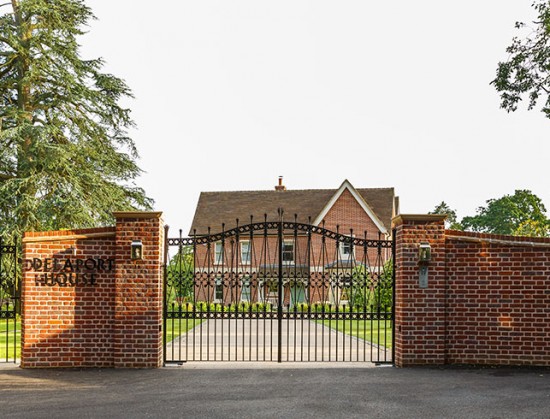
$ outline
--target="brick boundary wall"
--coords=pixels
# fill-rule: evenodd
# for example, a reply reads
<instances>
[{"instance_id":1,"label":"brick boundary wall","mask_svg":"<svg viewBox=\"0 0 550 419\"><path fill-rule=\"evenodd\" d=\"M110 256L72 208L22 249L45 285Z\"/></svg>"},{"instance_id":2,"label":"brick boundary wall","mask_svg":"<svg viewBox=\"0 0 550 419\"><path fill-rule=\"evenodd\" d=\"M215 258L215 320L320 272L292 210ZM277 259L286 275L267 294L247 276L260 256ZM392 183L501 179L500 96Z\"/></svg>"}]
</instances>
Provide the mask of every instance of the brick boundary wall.
<instances>
[{"instance_id":1,"label":"brick boundary wall","mask_svg":"<svg viewBox=\"0 0 550 419\"><path fill-rule=\"evenodd\" d=\"M160 212L128 212L115 214L116 227L27 233L23 237L23 253L21 367L26 368L79 367L114 367L133 368L162 366L162 260L163 230ZM133 240L141 240L144 246L143 259L135 261L130 260L130 245Z\"/></svg>"},{"instance_id":2,"label":"brick boundary wall","mask_svg":"<svg viewBox=\"0 0 550 419\"><path fill-rule=\"evenodd\" d=\"M550 239L492 235L445 230L443 215L400 215L394 218L396 254L395 364L399 366L457 364L525 365L550 365ZM89 367L154 368L162 365L162 274L164 231L160 212L116 212L116 227L34 233L26 233L23 239L22 330L21 366L25 368L56 367ZM428 267L428 287L419 288L418 248L421 241L431 244L432 257ZM143 259L131 261L130 248L135 239L143 243Z\"/></svg>"},{"instance_id":3,"label":"brick boundary wall","mask_svg":"<svg viewBox=\"0 0 550 419\"><path fill-rule=\"evenodd\" d=\"M519 237L444 230L444 217L433 215L400 215L393 220L396 231L396 278L395 361L397 366L436 364L536 365L550 366L550 262L550 238ZM432 250L432 260L429 265L428 288L420 289L419 284L418 247L421 242L430 242Z\"/></svg>"}]
</instances>

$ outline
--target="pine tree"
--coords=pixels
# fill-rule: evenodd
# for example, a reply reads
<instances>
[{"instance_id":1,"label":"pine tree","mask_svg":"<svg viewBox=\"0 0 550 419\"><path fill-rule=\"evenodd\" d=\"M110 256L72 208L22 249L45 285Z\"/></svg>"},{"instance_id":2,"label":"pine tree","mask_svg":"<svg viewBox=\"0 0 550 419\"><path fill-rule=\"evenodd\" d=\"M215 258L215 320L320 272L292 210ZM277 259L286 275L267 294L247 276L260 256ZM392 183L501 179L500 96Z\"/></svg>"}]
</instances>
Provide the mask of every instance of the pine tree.
<instances>
[{"instance_id":1,"label":"pine tree","mask_svg":"<svg viewBox=\"0 0 550 419\"><path fill-rule=\"evenodd\" d=\"M112 210L149 209L152 203L143 190L135 185L135 179L141 172L136 163L137 151L128 131L133 125L129 110L119 106L119 99L133 95L122 79L100 72L104 64L101 59L84 60L80 56L77 40L89 20L94 19L92 12L81 0L12 0L1 6L0 27L0 89L2 104L0 108L0 234L7 236L19 236L25 231L93 226L112 222Z\"/></svg>"}]
</instances>

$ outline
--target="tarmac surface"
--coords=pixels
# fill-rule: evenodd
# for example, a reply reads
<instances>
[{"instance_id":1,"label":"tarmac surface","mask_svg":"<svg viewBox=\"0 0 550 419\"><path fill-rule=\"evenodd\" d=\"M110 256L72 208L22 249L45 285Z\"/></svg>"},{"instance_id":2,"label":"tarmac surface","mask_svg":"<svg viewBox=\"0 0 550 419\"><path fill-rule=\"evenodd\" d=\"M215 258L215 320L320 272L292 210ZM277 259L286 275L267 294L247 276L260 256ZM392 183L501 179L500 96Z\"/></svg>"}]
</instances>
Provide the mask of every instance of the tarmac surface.
<instances>
[{"instance_id":1,"label":"tarmac surface","mask_svg":"<svg viewBox=\"0 0 550 419\"><path fill-rule=\"evenodd\" d=\"M5 418L241 418L518 418L550 418L550 369L520 369L508 368L458 369L373 367L370 363L351 364L341 363L229 363L192 363L153 370L117 370L113 369L65 370L23 370L11 364L0 364L0 417Z\"/></svg>"}]
</instances>

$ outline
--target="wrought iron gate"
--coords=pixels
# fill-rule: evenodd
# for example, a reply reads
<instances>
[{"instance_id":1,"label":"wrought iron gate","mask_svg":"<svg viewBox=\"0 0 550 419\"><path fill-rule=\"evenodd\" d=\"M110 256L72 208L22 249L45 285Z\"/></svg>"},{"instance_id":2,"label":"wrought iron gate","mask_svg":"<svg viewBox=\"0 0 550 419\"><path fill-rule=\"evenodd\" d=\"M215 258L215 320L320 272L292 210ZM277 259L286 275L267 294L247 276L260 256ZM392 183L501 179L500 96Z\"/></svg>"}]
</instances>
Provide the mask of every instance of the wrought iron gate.
<instances>
[{"instance_id":1,"label":"wrought iron gate","mask_svg":"<svg viewBox=\"0 0 550 419\"><path fill-rule=\"evenodd\" d=\"M220 233L189 237L170 238L166 227L164 326L164 362L211 361L365 361L380 363L393 363L394 246L391 240L369 238L366 231L359 236L351 230L345 234L314 225L282 221L274 222L264 221L236 227Z\"/></svg>"},{"instance_id":2,"label":"wrought iron gate","mask_svg":"<svg viewBox=\"0 0 550 419\"><path fill-rule=\"evenodd\" d=\"M16 362L19 357L20 327L20 291L19 270L17 252L17 246L5 244L1 236L0 239L0 362Z\"/></svg>"}]
</instances>

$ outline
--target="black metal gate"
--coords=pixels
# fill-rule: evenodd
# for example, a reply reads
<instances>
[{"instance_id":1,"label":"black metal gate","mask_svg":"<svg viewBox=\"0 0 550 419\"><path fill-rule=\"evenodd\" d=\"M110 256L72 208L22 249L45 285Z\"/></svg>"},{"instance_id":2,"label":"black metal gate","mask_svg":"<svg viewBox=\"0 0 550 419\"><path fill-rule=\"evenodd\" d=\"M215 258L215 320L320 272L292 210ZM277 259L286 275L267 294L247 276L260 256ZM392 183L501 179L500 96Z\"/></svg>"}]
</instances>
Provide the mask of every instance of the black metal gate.
<instances>
[{"instance_id":1,"label":"black metal gate","mask_svg":"<svg viewBox=\"0 0 550 419\"><path fill-rule=\"evenodd\" d=\"M0 238L0 362L16 362L20 355L20 289L19 270L17 252L17 246L5 244L1 236Z\"/></svg>"},{"instance_id":2,"label":"black metal gate","mask_svg":"<svg viewBox=\"0 0 550 419\"><path fill-rule=\"evenodd\" d=\"M394 244L391 240L382 239L378 232L373 240L365 231L359 236L351 230L345 234L314 225L282 221L274 222L264 221L236 227L220 233L189 237L170 238L166 227L164 330L164 362L209 361L332 361L393 363Z\"/></svg>"}]
</instances>

